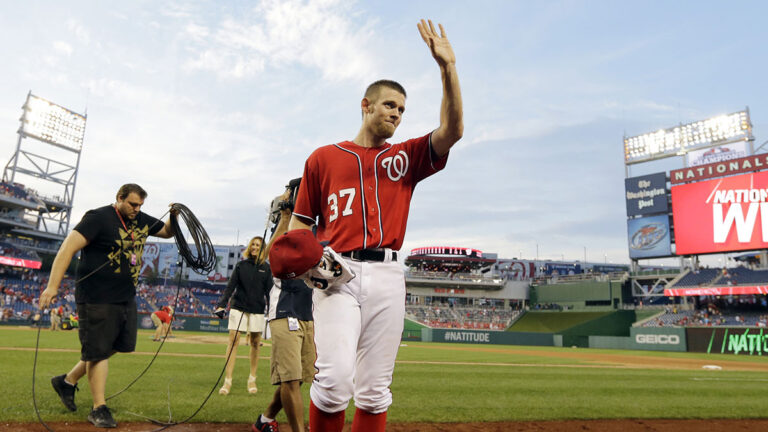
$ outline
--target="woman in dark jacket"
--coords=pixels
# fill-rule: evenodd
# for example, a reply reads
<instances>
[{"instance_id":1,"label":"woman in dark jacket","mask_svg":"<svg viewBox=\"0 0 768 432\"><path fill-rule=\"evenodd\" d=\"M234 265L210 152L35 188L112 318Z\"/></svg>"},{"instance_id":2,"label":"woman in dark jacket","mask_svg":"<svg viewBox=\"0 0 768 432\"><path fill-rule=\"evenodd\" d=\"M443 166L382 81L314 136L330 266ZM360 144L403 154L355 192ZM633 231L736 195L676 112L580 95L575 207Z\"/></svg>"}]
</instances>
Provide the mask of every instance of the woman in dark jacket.
<instances>
[{"instance_id":1,"label":"woman in dark jacket","mask_svg":"<svg viewBox=\"0 0 768 432\"><path fill-rule=\"evenodd\" d=\"M273 283L270 269L265 260L265 255L263 251L263 238L257 236L252 239L243 254L245 259L236 264L228 284L217 305L216 314L222 317L228 303L230 307L228 326L229 332L229 341L226 352L227 363L224 383L218 393L222 395L229 394L231 387L236 354L230 352L239 345L240 332L247 332L247 336L250 347L250 373L247 383L248 392L252 394L257 392L256 378L261 336L265 328L265 314L266 300Z\"/></svg>"}]
</instances>

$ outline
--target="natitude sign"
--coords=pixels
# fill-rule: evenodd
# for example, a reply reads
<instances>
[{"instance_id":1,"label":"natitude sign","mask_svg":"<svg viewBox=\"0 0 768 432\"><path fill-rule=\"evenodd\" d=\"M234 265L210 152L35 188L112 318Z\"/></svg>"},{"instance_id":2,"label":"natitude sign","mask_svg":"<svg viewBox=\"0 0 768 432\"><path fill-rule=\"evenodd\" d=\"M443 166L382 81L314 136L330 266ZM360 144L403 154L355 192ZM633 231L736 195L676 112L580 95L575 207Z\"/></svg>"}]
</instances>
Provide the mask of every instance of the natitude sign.
<instances>
[{"instance_id":1,"label":"natitude sign","mask_svg":"<svg viewBox=\"0 0 768 432\"><path fill-rule=\"evenodd\" d=\"M754 173L676 186L671 189L676 248L677 255L681 255L762 249L768 248L768 171Z\"/></svg>"}]
</instances>

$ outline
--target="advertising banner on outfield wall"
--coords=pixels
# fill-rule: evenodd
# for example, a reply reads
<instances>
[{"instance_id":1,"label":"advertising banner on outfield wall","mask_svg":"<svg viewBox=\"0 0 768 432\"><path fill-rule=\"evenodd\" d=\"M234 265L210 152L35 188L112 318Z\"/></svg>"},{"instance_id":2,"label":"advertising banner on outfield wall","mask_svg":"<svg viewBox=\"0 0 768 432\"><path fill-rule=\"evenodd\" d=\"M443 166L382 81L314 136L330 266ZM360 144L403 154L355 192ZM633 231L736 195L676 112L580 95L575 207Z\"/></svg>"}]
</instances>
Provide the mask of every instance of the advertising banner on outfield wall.
<instances>
[{"instance_id":1,"label":"advertising banner on outfield wall","mask_svg":"<svg viewBox=\"0 0 768 432\"><path fill-rule=\"evenodd\" d=\"M685 328L659 327L632 327L630 330L630 349L643 350L666 351L676 351L685 352L687 349Z\"/></svg>"},{"instance_id":2,"label":"advertising banner on outfield wall","mask_svg":"<svg viewBox=\"0 0 768 432\"><path fill-rule=\"evenodd\" d=\"M763 328L686 328L688 352L696 352L715 353L741 355L758 356L768 356L768 331Z\"/></svg>"},{"instance_id":3,"label":"advertising banner on outfield wall","mask_svg":"<svg viewBox=\"0 0 768 432\"><path fill-rule=\"evenodd\" d=\"M631 259L658 257L663 257L672 255L671 250L671 240L669 220L669 216L665 214L661 215L632 219L628 219L628 237L629 255Z\"/></svg>"},{"instance_id":4,"label":"advertising banner on outfield wall","mask_svg":"<svg viewBox=\"0 0 768 432\"><path fill-rule=\"evenodd\" d=\"M228 320L224 319L197 317L175 316L171 326L175 330L199 331L218 332L224 333L228 332ZM138 329L155 329L151 319L150 314L144 313L140 313L138 317Z\"/></svg>"},{"instance_id":5,"label":"advertising banner on outfield wall","mask_svg":"<svg viewBox=\"0 0 768 432\"><path fill-rule=\"evenodd\" d=\"M665 172L653 174L625 179L625 188L627 216L633 216L668 212L667 183L667 178Z\"/></svg>"},{"instance_id":6,"label":"advertising banner on outfield wall","mask_svg":"<svg viewBox=\"0 0 768 432\"><path fill-rule=\"evenodd\" d=\"M431 342L465 343L482 344L511 345L552 346L554 343L553 334L549 333L517 332L491 331L485 331L454 329L433 329L422 329L422 341Z\"/></svg>"},{"instance_id":7,"label":"advertising banner on outfield wall","mask_svg":"<svg viewBox=\"0 0 768 432\"><path fill-rule=\"evenodd\" d=\"M764 249L768 248L768 171L759 172L675 186L672 187L672 203L675 232L676 254L683 255Z\"/></svg>"}]
</instances>

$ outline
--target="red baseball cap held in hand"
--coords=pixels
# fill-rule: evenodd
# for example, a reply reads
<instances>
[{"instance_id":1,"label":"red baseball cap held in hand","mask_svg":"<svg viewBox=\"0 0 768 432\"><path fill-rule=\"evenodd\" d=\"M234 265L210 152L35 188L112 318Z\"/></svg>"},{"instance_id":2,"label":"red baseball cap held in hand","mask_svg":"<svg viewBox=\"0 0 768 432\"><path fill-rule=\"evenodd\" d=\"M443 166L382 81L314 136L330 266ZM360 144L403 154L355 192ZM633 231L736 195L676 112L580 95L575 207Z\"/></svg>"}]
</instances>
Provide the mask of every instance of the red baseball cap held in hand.
<instances>
[{"instance_id":1,"label":"red baseball cap held in hand","mask_svg":"<svg viewBox=\"0 0 768 432\"><path fill-rule=\"evenodd\" d=\"M282 279L293 279L305 273L319 263L323 254L323 248L317 240L312 232L308 230L299 229L291 231L278 238L273 244L269 253L269 258L271 270L273 276Z\"/></svg>"}]
</instances>

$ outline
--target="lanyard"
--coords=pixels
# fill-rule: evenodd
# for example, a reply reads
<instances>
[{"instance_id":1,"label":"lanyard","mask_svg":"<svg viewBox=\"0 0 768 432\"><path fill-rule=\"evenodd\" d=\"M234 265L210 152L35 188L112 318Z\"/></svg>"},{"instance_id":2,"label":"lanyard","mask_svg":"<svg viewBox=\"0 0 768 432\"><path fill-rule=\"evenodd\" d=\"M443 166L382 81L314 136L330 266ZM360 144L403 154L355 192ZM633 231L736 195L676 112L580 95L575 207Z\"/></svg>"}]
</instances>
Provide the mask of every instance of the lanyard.
<instances>
[{"instance_id":1,"label":"lanyard","mask_svg":"<svg viewBox=\"0 0 768 432\"><path fill-rule=\"evenodd\" d=\"M131 237L132 241L132 245L134 245L135 241L133 229L130 232L128 231L127 227L122 218L116 206L114 206L114 208L119 219L126 232L129 232L129 233Z\"/></svg>"}]
</instances>

